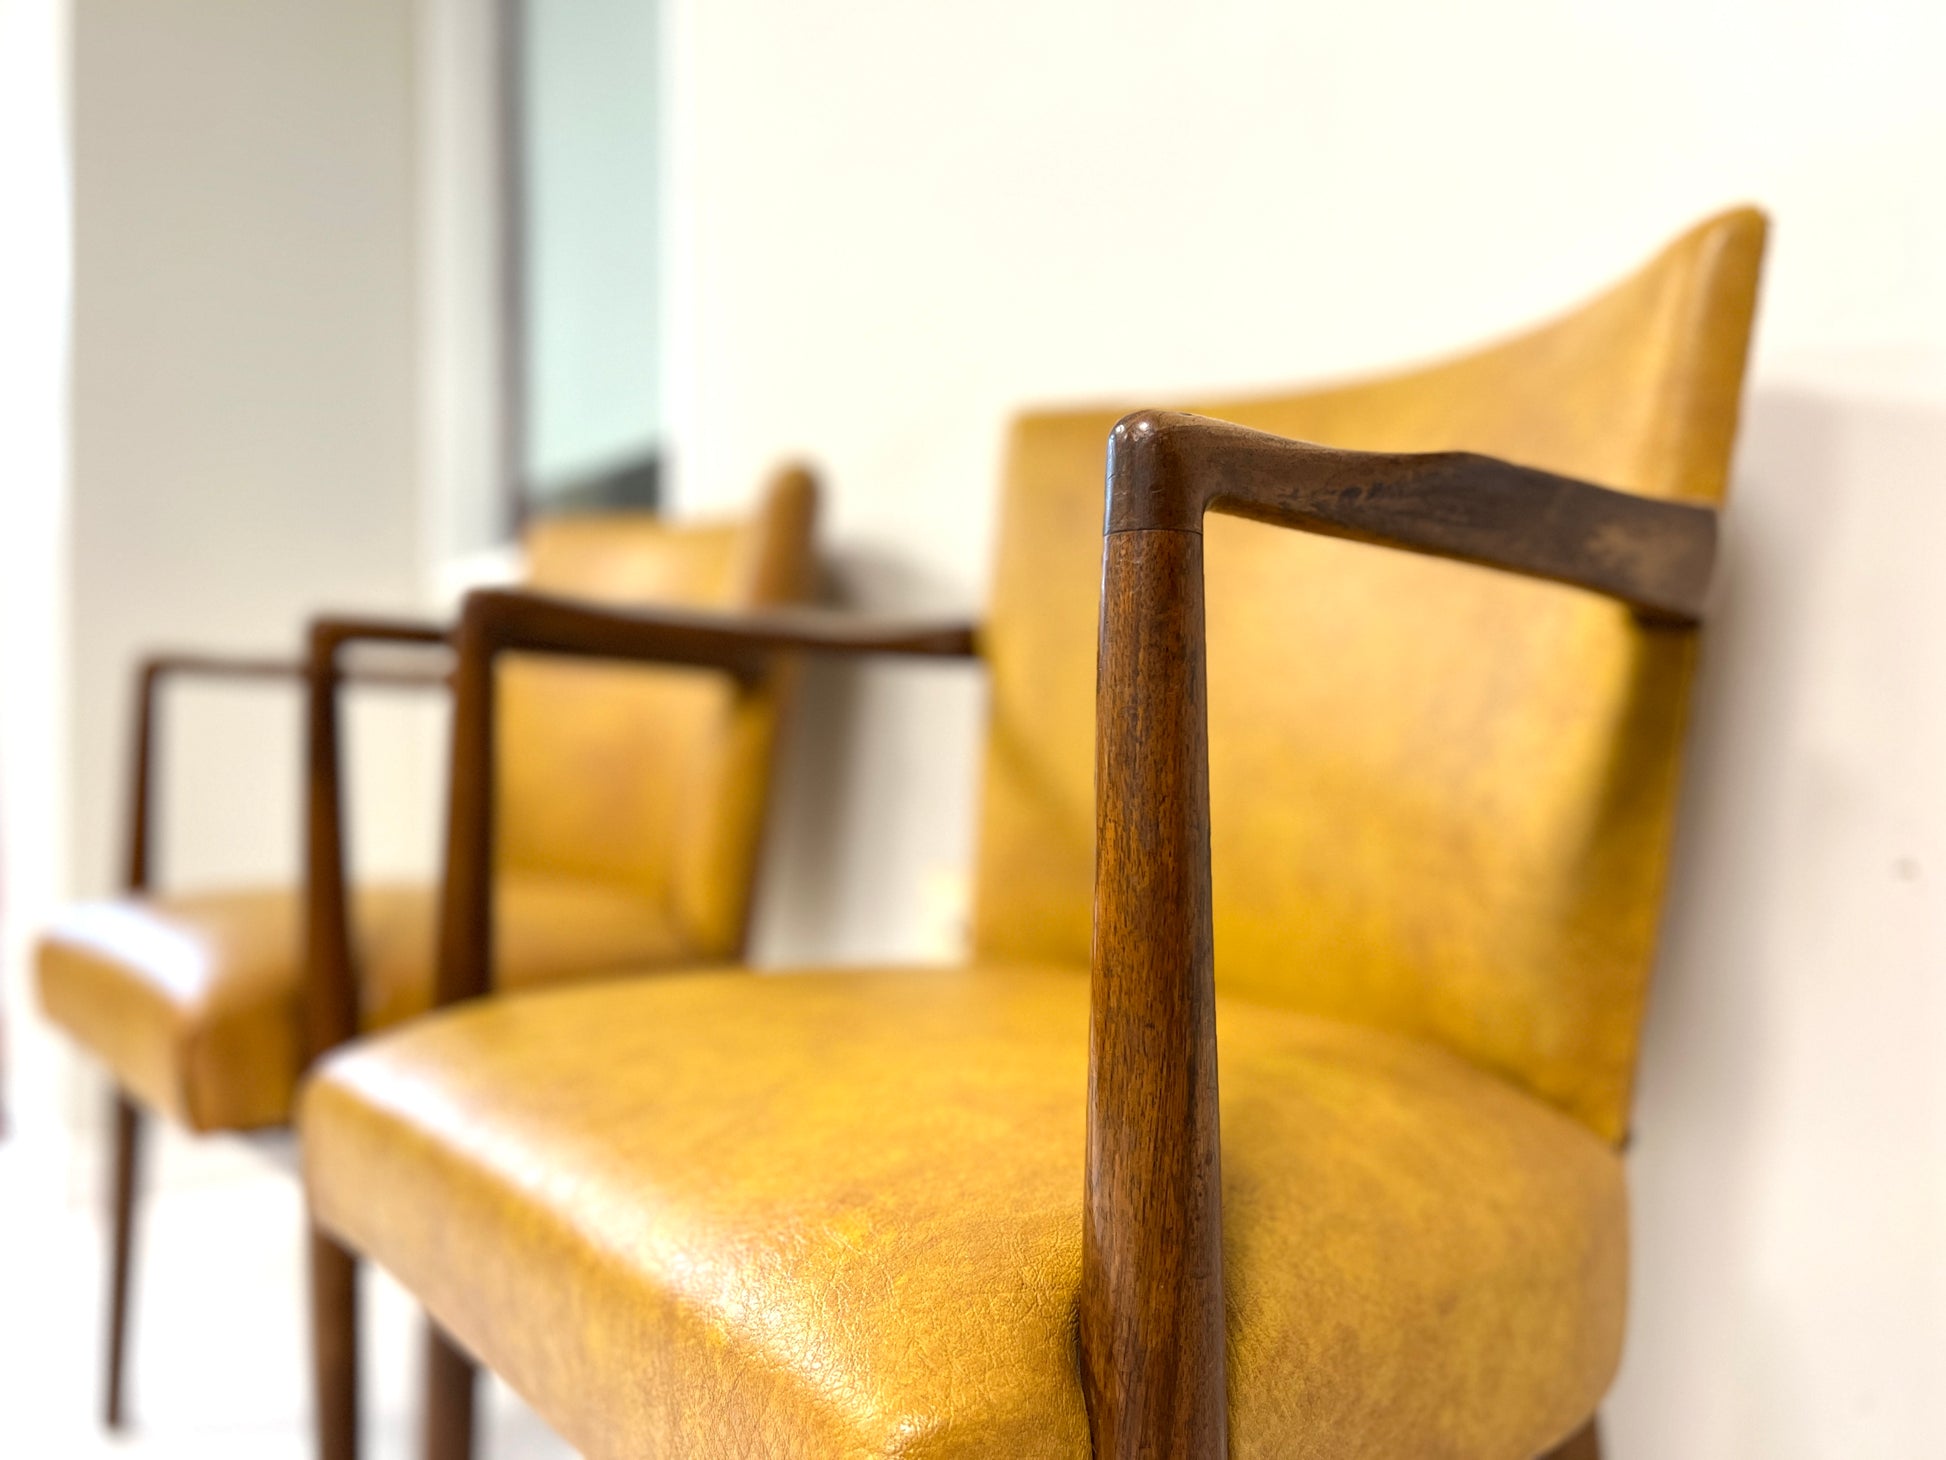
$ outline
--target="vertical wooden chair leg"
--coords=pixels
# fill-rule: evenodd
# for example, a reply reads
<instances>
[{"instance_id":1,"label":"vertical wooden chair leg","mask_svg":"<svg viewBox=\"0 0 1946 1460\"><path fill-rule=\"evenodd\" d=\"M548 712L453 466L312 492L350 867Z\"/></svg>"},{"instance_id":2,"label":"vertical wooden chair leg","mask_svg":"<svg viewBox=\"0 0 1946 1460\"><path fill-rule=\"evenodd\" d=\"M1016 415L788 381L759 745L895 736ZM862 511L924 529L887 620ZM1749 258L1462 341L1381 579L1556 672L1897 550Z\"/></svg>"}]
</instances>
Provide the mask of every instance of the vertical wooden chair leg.
<instances>
[{"instance_id":1,"label":"vertical wooden chair leg","mask_svg":"<svg viewBox=\"0 0 1946 1460\"><path fill-rule=\"evenodd\" d=\"M118 1088L114 1091L112 1119L112 1166L110 1190L110 1271L104 1399L104 1422L110 1430L120 1430L125 1424L125 1376L134 1224L138 1190L143 1111L126 1092Z\"/></svg>"},{"instance_id":2,"label":"vertical wooden chair leg","mask_svg":"<svg viewBox=\"0 0 1946 1460\"><path fill-rule=\"evenodd\" d=\"M1584 1427L1560 1446L1550 1452L1539 1460L1602 1460L1597 1420L1591 1419Z\"/></svg>"},{"instance_id":3,"label":"vertical wooden chair leg","mask_svg":"<svg viewBox=\"0 0 1946 1460\"><path fill-rule=\"evenodd\" d=\"M424 1460L472 1460L475 1417L475 1363L429 1318L427 1325L425 1404Z\"/></svg>"},{"instance_id":4,"label":"vertical wooden chair leg","mask_svg":"<svg viewBox=\"0 0 1946 1460\"><path fill-rule=\"evenodd\" d=\"M359 1413L357 1375L357 1261L353 1254L313 1226L310 1235L310 1263L316 1427L319 1460L356 1460L359 1447Z\"/></svg>"}]
</instances>

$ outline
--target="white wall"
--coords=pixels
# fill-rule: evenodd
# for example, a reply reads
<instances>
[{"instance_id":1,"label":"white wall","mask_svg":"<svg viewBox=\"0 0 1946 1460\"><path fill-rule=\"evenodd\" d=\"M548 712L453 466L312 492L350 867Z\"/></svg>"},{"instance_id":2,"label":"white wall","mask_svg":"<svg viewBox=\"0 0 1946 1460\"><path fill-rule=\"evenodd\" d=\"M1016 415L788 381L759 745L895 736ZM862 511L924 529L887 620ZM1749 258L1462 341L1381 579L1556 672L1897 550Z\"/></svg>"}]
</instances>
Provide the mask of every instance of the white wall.
<instances>
[{"instance_id":1,"label":"white wall","mask_svg":"<svg viewBox=\"0 0 1946 1460\"><path fill-rule=\"evenodd\" d=\"M441 521L421 483L421 454L439 443L421 427L418 149L421 143L414 8L379 0L263 0L243 7L214 0L73 0L70 9L73 269L66 518L48 540L66 641L35 772L66 792L48 846L51 892L85 896L115 890L123 869L132 667L145 650L191 647L297 654L306 617L325 608L413 613L430 583L420 532ZM167 889L288 879L300 864L301 707L295 686L185 681L164 691L156 877ZM431 869L441 788L437 702L410 703L364 696L350 716L350 816L356 865L380 873ZM23 1097L66 1089L65 1116L91 1131L97 1111L95 1079L54 1081L40 1067L66 1053L36 1022L13 963ZM236 1164L228 1146L170 1141L155 1176L163 1186L202 1180ZM60 1162L59 1133L40 1123L74 1190L88 1182L89 1164Z\"/></svg>"},{"instance_id":2,"label":"white wall","mask_svg":"<svg viewBox=\"0 0 1946 1460\"><path fill-rule=\"evenodd\" d=\"M507 527L497 422L503 386L501 352L500 168L497 147L498 8L484 0L417 0L416 79L418 90L418 233L421 564L427 582L444 583L458 563L468 563L500 546Z\"/></svg>"},{"instance_id":3,"label":"white wall","mask_svg":"<svg viewBox=\"0 0 1946 1460\"><path fill-rule=\"evenodd\" d=\"M0 971L0 1061L6 1079L0 1097L13 1132L33 1123L54 1103L43 1047L27 1035L25 957L33 932L59 897L66 852L65 685L66 595L61 569L67 517L65 426L69 287L66 116L67 7L59 0L0 0L0 218L0 375Z\"/></svg>"},{"instance_id":4,"label":"white wall","mask_svg":"<svg viewBox=\"0 0 1946 1460\"><path fill-rule=\"evenodd\" d=\"M1946 1390L1946 917L1946 581L1929 566L1946 526L1946 105L1934 78L1945 37L1930 5L1657 0L1629 6L1490 0L1485 5L1011 2L962 11L890 2L810 7L774 0L673 0L669 18L670 336L663 369L683 506L739 500L777 454L811 450L833 479L831 533L852 598L978 604L988 560L998 437L1006 413L1026 400L1177 395L1347 372L1456 348L1575 300L1700 213L1747 198L1777 220L1729 542L1725 608L1709 642L1674 903L1633 1148L1638 1265L1630 1356L1607 1415L1618 1460L1903 1456L1938 1448L1933 1396ZM800 760L764 921L775 958L937 952L942 888L964 864L970 834L979 693L935 673L924 683L876 672L815 681L811 739L839 752L821 776Z\"/></svg>"},{"instance_id":5,"label":"white wall","mask_svg":"<svg viewBox=\"0 0 1946 1460\"><path fill-rule=\"evenodd\" d=\"M326 607L410 610L420 599L417 373L414 33L412 9L380 0L122 3L82 0L74 8L75 279L72 397L72 882L83 893L111 889L120 869L130 666L145 648L178 646L295 651L306 616ZM290 690L194 686L169 692L161 875L174 886L292 874L297 865L298 703ZM417 859L410 753L364 756L354 815L370 856L384 864Z\"/></svg>"}]
</instances>

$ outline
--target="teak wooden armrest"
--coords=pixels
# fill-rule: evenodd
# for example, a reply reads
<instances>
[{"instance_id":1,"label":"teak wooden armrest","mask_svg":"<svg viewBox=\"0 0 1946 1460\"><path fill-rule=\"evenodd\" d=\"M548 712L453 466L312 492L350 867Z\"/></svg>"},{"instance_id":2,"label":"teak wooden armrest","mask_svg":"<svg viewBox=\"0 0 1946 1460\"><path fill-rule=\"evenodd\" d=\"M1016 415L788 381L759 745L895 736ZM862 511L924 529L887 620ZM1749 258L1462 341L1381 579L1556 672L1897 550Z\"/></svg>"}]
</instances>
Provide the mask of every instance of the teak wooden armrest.
<instances>
[{"instance_id":1,"label":"teak wooden armrest","mask_svg":"<svg viewBox=\"0 0 1946 1460\"><path fill-rule=\"evenodd\" d=\"M453 623L357 615L330 614L314 617L309 626L309 668L316 668L320 654L328 654L335 658L339 650L360 642L424 648L450 645L454 631ZM355 666L339 665L336 670L340 678L360 677Z\"/></svg>"},{"instance_id":2,"label":"teak wooden armrest","mask_svg":"<svg viewBox=\"0 0 1946 1460\"><path fill-rule=\"evenodd\" d=\"M976 630L966 621L882 619L839 611L800 608L733 614L659 608L613 608L519 590L480 590L468 596L457 635L451 797L435 1003L441 1005L486 993L491 985L494 739L492 686L495 659L503 652L534 653L713 669L751 683L779 656L805 653L970 658L978 656Z\"/></svg>"},{"instance_id":3,"label":"teak wooden armrest","mask_svg":"<svg viewBox=\"0 0 1946 1460\"><path fill-rule=\"evenodd\" d=\"M778 655L797 653L875 654L936 657L972 657L978 653L975 627L959 619L875 617L850 611L797 607L734 614L671 608L614 608L532 591L483 588L467 596L458 637L461 674L481 657L511 651L713 668L741 677L758 674Z\"/></svg>"},{"instance_id":4,"label":"teak wooden armrest","mask_svg":"<svg viewBox=\"0 0 1946 1460\"><path fill-rule=\"evenodd\" d=\"M1210 864L1202 518L1210 510L1574 585L1620 600L1651 620L1688 625L1700 615L1713 561L1717 516L1710 508L1638 497L1473 454L1395 455L1333 450L1190 415L1142 411L1115 425L1108 456L1097 698L1097 835L1081 1323L1082 1380L1098 1457L1226 1453L1225 1336Z\"/></svg>"},{"instance_id":5,"label":"teak wooden armrest","mask_svg":"<svg viewBox=\"0 0 1946 1460\"><path fill-rule=\"evenodd\" d=\"M1638 496L1473 453L1394 454L1334 449L1189 414L1146 410L1124 417L1110 433L1106 533L1166 529L1200 532L1204 511L1214 510L1282 526L1472 563L1585 588L1624 602L1653 618L1693 623L1701 614L1716 551L1717 513L1710 507Z\"/></svg>"}]
</instances>

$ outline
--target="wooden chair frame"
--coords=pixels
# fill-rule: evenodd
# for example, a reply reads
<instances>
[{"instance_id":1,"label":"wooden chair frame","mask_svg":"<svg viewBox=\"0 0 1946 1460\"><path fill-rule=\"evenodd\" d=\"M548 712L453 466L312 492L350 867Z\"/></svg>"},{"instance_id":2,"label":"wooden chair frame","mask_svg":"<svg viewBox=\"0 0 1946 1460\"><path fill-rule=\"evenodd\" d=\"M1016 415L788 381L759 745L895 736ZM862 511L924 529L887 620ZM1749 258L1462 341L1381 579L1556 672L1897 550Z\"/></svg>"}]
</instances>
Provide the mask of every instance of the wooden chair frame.
<instances>
[{"instance_id":1,"label":"wooden chair frame","mask_svg":"<svg viewBox=\"0 0 1946 1460\"><path fill-rule=\"evenodd\" d=\"M1211 897L1202 518L1210 510L1575 586L1621 601L1659 631L1684 632L1700 618L1714 560L1717 514L1705 506L1650 499L1468 453L1405 455L1332 450L1194 416L1144 411L1121 419L1109 438L1097 695L1097 829L1080 1324L1082 1384L1097 1457L1221 1456L1227 1453L1221 1201ZM729 615L591 607L524 591L485 590L468 597L456 637L452 785L436 1000L443 1005L491 991L495 660L510 651L709 667L749 677L779 656L813 653L978 657L978 632L966 623L893 623L806 612ZM355 1456L356 1398L350 1387L352 1255L314 1230L320 1434L326 1460ZM343 951L343 880L334 780L313 785L312 910L338 926L313 930L314 1028L348 1032L354 987ZM431 1340L426 1451L429 1460L459 1460L471 1452L472 1361L435 1329ZM313 771L335 777L330 680L314 643ZM1582 1459L1599 1453L1592 1422L1553 1453Z\"/></svg>"},{"instance_id":2,"label":"wooden chair frame","mask_svg":"<svg viewBox=\"0 0 1946 1460\"><path fill-rule=\"evenodd\" d=\"M168 681L187 678L306 684L309 668L302 660L253 655L200 652L166 652L145 656L136 668L132 745L126 819L128 831L124 884L126 892L139 896L151 891L160 821L155 785L159 750L161 691ZM109 1269L102 1405L105 1426L120 1431L126 1420L126 1373L133 1246L147 1113L132 1095L117 1083L112 1090L108 1200ZM345 681L365 685L414 688L445 684L447 673L415 666L348 664L340 673ZM444 643L444 630L426 630L426 638Z\"/></svg>"}]
</instances>

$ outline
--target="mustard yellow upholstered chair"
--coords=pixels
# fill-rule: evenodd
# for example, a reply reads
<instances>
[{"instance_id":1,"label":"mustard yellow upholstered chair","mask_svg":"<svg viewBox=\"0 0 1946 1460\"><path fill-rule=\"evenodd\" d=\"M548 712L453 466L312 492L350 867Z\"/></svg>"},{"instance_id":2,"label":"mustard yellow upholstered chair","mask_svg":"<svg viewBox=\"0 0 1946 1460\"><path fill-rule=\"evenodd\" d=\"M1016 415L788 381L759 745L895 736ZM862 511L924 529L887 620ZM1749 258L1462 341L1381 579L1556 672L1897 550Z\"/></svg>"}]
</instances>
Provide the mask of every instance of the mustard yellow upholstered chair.
<instances>
[{"instance_id":1,"label":"mustard yellow upholstered chair","mask_svg":"<svg viewBox=\"0 0 1946 1460\"><path fill-rule=\"evenodd\" d=\"M1013 433L991 610L979 632L777 618L742 630L656 615L568 612L505 593L469 603L455 746L477 760L490 728L482 687L496 652L558 648L746 669L769 651L979 653L993 690L972 956L966 967L745 978L702 973L474 1001L328 1057L302 1098L302 1148L313 1217L328 1240L378 1260L424 1302L448 1337L432 1407L436 1454L465 1449L467 1362L491 1365L589 1456L980 1456L1523 1457L1595 1453L1593 1418L1621 1354L1627 1257L1622 1140L1666 868L1697 619L1724 494L1764 234L1761 215L1740 210L1698 226L1629 280L1557 322L1452 362L1355 385L1164 412L1030 414ZM487 987L485 768L455 779L448 994Z\"/></svg>"},{"instance_id":2,"label":"mustard yellow upholstered chair","mask_svg":"<svg viewBox=\"0 0 1946 1460\"><path fill-rule=\"evenodd\" d=\"M535 663L514 668L504 689L497 977L509 986L606 970L732 961L740 955L778 706L767 692L729 702L719 685L667 670ZM176 673L304 677L315 665L205 656L165 656L142 671L130 895L68 907L37 949L40 996L48 1016L108 1070L116 1090L106 1422L119 1426L130 1251L142 1115L155 1111L195 1132L256 1130L286 1123L308 1043L300 987L306 936L304 894L289 886L170 896L148 888L150 733L159 681ZM524 536L527 583L605 603L671 603L734 611L797 600L810 583L814 484L801 469L780 472L759 507L744 519L675 526L638 512L540 519ZM432 1002L437 892L427 884L360 885L355 894L356 1022L389 1026ZM445 627L337 621L333 646L366 637L438 646L449 636ZM365 677L413 679L395 663ZM360 677L350 662L330 672Z\"/></svg>"}]
</instances>

